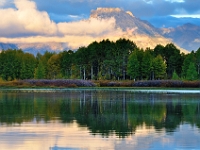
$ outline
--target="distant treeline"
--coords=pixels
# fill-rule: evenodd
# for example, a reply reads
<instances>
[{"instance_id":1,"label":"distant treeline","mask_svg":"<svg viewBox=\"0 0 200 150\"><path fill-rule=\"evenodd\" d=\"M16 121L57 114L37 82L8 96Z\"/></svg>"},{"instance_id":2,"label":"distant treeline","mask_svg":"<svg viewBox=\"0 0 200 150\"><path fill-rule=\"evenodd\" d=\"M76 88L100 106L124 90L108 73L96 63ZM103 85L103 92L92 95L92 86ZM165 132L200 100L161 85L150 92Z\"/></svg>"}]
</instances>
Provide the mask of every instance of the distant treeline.
<instances>
[{"instance_id":1,"label":"distant treeline","mask_svg":"<svg viewBox=\"0 0 200 150\"><path fill-rule=\"evenodd\" d=\"M167 46L157 45L154 49L146 48L145 50L140 48L133 42L127 39L119 39L115 42L111 42L110 40L103 40L99 42L94 42L86 47L81 47L75 51L69 50L58 53L45 52L43 55L39 53L35 56L29 53L25 53L21 50L3 50L0 54L0 76L3 80L28 79L83 79L106 80L124 80L128 79L137 80L144 80L171 79L198 80L200 77L200 48L195 52L193 51L188 54L184 54L172 43L165 45Z\"/></svg>"}]
</instances>

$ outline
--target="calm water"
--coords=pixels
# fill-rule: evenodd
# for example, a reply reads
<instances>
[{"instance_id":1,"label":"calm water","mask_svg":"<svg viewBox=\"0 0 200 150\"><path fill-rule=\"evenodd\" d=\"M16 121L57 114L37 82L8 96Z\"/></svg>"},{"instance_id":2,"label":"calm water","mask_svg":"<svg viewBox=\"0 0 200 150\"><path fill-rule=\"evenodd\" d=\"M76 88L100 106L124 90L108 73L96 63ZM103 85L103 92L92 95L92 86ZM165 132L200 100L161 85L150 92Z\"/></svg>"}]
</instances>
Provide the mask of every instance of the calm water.
<instances>
[{"instance_id":1,"label":"calm water","mask_svg":"<svg viewBox=\"0 0 200 150\"><path fill-rule=\"evenodd\" d=\"M120 149L129 150L148 150L159 149L170 150L168 149L182 150L191 149L196 150L200 149L200 90L147 90L132 90L128 89L102 90L92 90L75 89L71 90L42 90L36 91L32 90L22 91L0 91L0 149L3 150L68 150L122 150Z\"/></svg>"}]
</instances>

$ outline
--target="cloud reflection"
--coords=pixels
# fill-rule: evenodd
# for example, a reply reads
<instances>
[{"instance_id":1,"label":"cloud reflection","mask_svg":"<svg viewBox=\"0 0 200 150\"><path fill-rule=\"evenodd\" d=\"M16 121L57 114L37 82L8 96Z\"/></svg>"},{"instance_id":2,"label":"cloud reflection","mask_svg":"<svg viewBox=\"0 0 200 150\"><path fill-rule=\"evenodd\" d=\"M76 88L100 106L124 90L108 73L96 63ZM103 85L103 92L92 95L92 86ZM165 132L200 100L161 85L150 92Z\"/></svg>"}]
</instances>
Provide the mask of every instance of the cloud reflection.
<instances>
[{"instance_id":1,"label":"cloud reflection","mask_svg":"<svg viewBox=\"0 0 200 150\"><path fill-rule=\"evenodd\" d=\"M52 122L47 124L39 123L24 123L19 126L15 126L9 127L2 126L0 129L0 139L1 137L0 145L1 149L13 149L18 150L31 149L38 150L45 149L56 148L86 149L91 150L100 149L119 150L124 149L128 150L135 149L153 149L188 148L188 147L192 148L200 147L200 139L197 128L186 124L179 127L175 133L166 135L164 130L157 132L154 128L150 128L145 125L137 128L135 134L123 139L120 139L113 135L108 138L103 138L99 135L91 135L86 127L81 127L75 122L68 124L55 123Z\"/></svg>"}]
</instances>

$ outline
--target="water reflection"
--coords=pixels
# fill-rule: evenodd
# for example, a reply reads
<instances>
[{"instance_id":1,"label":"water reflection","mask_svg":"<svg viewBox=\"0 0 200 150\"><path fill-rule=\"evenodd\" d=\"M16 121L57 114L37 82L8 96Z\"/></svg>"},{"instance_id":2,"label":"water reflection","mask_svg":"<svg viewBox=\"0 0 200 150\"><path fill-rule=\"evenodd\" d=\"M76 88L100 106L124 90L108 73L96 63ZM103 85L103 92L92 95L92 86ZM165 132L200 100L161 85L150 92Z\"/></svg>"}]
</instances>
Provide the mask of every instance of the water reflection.
<instances>
[{"instance_id":1,"label":"water reflection","mask_svg":"<svg viewBox=\"0 0 200 150\"><path fill-rule=\"evenodd\" d=\"M4 144L11 140L7 138L18 136L20 140L24 139L24 142L30 142L28 146L32 145L30 141L25 140L27 137L31 137L32 143L42 144L43 138L48 139L48 147L53 150L58 149L87 149L89 145L94 149L104 149L119 149L123 147L127 149L137 148L148 149L153 149L154 145L158 148L166 147L169 149L177 144L176 136L179 138L180 148L187 147L183 145L184 141L189 146L200 146L195 140L200 140L199 130L200 126L200 109L199 94L181 93L183 94L173 93L144 93L120 91L82 90L70 90L61 92L21 92L17 91L0 93L0 116L1 130L0 128L1 138L5 142L1 141L0 145ZM189 140L192 144L190 144L182 138L191 135L197 139ZM16 144L22 149L21 141L15 140ZM143 141L150 142L146 144L142 144ZM65 144L59 142L65 140ZM168 137L174 135L174 138ZM88 145L87 140L91 142ZM39 147L34 149L41 149Z\"/></svg>"}]
</instances>

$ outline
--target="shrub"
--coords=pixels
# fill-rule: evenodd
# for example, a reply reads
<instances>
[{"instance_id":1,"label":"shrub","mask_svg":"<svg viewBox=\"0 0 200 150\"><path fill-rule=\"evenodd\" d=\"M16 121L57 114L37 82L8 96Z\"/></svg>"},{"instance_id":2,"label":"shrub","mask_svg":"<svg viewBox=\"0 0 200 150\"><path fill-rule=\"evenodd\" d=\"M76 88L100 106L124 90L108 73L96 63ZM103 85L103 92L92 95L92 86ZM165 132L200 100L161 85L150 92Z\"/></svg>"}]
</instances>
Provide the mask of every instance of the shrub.
<instances>
[{"instance_id":1,"label":"shrub","mask_svg":"<svg viewBox=\"0 0 200 150\"><path fill-rule=\"evenodd\" d=\"M137 81L132 84L133 87L169 87L184 88L184 87L189 88L196 88L200 87L200 81L189 81L173 80L152 80L150 81Z\"/></svg>"},{"instance_id":2,"label":"shrub","mask_svg":"<svg viewBox=\"0 0 200 150\"><path fill-rule=\"evenodd\" d=\"M32 80L23 80L23 82L28 83L32 85L41 86L46 86L61 87L92 87L96 85L92 82L87 80L80 80L64 79L50 80L44 79L36 80L32 79L34 80L30 79Z\"/></svg>"}]
</instances>

